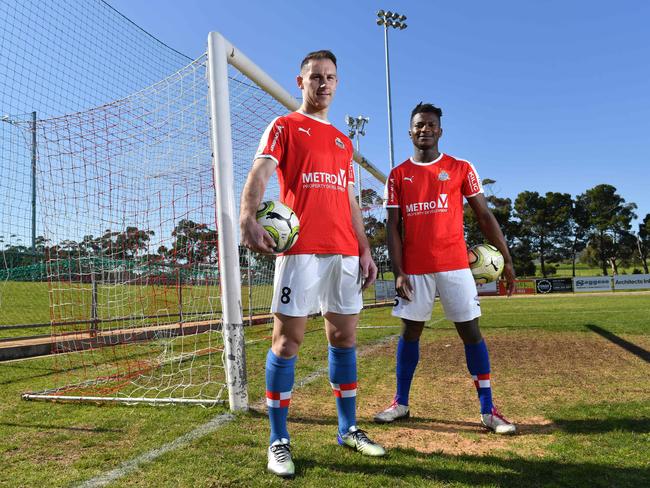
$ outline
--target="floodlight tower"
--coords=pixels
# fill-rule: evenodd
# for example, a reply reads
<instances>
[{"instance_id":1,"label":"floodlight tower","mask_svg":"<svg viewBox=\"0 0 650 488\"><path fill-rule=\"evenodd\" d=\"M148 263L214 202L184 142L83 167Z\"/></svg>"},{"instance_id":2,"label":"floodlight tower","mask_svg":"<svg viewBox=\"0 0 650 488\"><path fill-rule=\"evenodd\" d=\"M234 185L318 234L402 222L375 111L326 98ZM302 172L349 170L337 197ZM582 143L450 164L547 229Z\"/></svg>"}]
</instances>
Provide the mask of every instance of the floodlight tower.
<instances>
[{"instance_id":1,"label":"floodlight tower","mask_svg":"<svg viewBox=\"0 0 650 488\"><path fill-rule=\"evenodd\" d=\"M389 57L388 36L388 28L391 27L399 30L403 30L407 28L405 21L407 18L406 16L395 12L380 10L377 13L376 23L384 28L385 65L386 69L387 98L388 114L389 140L389 160L391 170L394 166L393 132L392 123L392 109L391 96L390 73Z\"/></svg>"},{"instance_id":2,"label":"floodlight tower","mask_svg":"<svg viewBox=\"0 0 650 488\"><path fill-rule=\"evenodd\" d=\"M355 118L348 115L345 116L345 121L348 127L348 136L355 141L357 153L360 153L360 137L365 135L365 126L369 121L369 117L365 117L360 115ZM362 205L361 165L357 163L357 175L358 200L360 209Z\"/></svg>"}]
</instances>

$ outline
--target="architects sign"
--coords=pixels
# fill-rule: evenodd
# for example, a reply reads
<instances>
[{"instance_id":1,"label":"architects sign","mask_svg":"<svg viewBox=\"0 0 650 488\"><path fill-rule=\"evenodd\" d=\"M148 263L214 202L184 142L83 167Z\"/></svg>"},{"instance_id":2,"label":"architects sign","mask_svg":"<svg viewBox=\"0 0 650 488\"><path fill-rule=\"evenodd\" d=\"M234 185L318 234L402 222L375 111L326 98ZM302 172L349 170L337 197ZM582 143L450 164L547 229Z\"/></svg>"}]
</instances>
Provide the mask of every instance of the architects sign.
<instances>
[{"instance_id":1,"label":"architects sign","mask_svg":"<svg viewBox=\"0 0 650 488\"><path fill-rule=\"evenodd\" d=\"M614 287L615 290L632 289L650 289L650 274L637 274L633 275L616 275L613 277Z\"/></svg>"}]
</instances>

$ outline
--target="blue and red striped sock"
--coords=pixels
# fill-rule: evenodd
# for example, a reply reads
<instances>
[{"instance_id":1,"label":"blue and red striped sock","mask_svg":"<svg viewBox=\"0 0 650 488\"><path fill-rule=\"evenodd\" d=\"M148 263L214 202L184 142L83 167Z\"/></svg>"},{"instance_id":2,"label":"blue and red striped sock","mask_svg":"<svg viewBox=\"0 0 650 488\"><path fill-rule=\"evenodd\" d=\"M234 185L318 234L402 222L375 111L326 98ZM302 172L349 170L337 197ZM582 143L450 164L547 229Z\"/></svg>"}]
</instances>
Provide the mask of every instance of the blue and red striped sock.
<instances>
[{"instance_id":1,"label":"blue and red striped sock","mask_svg":"<svg viewBox=\"0 0 650 488\"><path fill-rule=\"evenodd\" d=\"M282 438L289 439L287 424L288 411L291 398L291 394L294 382L296 357L288 359L282 358L277 356L269 349L266 362L266 399L271 430L270 437L270 444L277 440Z\"/></svg>"},{"instance_id":2,"label":"blue and red striped sock","mask_svg":"<svg viewBox=\"0 0 650 488\"><path fill-rule=\"evenodd\" d=\"M330 345L328 348L329 372L329 376L333 392L336 398L339 432L343 434L347 433L350 427L356 424L356 402L357 380L356 347L346 348L338 348Z\"/></svg>"},{"instance_id":3,"label":"blue and red striped sock","mask_svg":"<svg viewBox=\"0 0 650 488\"><path fill-rule=\"evenodd\" d=\"M492 391L490 381L490 364L488 350L484 340L477 344L465 344L465 351L467 366L476 387L480 403L480 408L481 414L492 412L493 405L492 396Z\"/></svg>"}]
</instances>

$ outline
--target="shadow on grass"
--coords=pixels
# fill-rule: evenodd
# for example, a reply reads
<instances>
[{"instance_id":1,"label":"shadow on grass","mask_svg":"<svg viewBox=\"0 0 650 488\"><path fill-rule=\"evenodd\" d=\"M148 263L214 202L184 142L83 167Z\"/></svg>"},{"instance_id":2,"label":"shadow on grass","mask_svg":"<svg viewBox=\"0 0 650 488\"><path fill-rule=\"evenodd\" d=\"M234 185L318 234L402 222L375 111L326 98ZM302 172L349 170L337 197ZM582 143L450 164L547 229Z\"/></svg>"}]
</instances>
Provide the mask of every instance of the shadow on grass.
<instances>
[{"instance_id":1,"label":"shadow on grass","mask_svg":"<svg viewBox=\"0 0 650 488\"><path fill-rule=\"evenodd\" d=\"M624 417L622 418L592 419L555 419L554 421L558 428L565 432L575 434L584 434L605 433L614 431L618 431L638 433L650 433L650 418L636 418Z\"/></svg>"},{"instance_id":2,"label":"shadow on grass","mask_svg":"<svg viewBox=\"0 0 650 488\"><path fill-rule=\"evenodd\" d=\"M650 352L643 348L620 337L594 324L587 324L584 326L622 348L635 355L646 362L650 362Z\"/></svg>"},{"instance_id":3,"label":"shadow on grass","mask_svg":"<svg viewBox=\"0 0 650 488\"><path fill-rule=\"evenodd\" d=\"M473 433L489 435L495 435L481 426L478 420L476 422L457 420L451 420L417 417L412 417L407 420L396 422L392 424L377 424L370 419L362 418L357 419L360 427L364 429L372 428L383 429L395 427L435 432L450 433ZM291 424L312 425L331 426L334 430L337 425L337 418L333 416L312 417L296 416L290 414L288 420ZM529 424L517 422L517 436L548 434L558 430L558 426L554 424ZM251 409L248 414L257 418L267 418L266 410Z\"/></svg>"},{"instance_id":4,"label":"shadow on grass","mask_svg":"<svg viewBox=\"0 0 650 488\"><path fill-rule=\"evenodd\" d=\"M64 426L60 426L49 424L24 424L4 422L0 422L0 426L15 427L22 429L35 429L41 431L63 430L81 432L104 433L122 433L125 431L121 429L95 428L72 427Z\"/></svg>"},{"instance_id":5,"label":"shadow on grass","mask_svg":"<svg viewBox=\"0 0 650 488\"><path fill-rule=\"evenodd\" d=\"M614 462L607 464L586 463L543 459L533 460L516 457L510 458L491 456L475 456L469 455L455 456L440 454L426 455L410 449L395 448L390 451L388 457L372 460L358 456L351 462L346 459L339 463L326 459L296 459L297 477L309 476L309 471L326 469L333 473L378 476L393 478L395 484L403 485L414 484L422 487L427 481L448 484L460 483L472 486L527 487L565 487L616 488L647 486L650 476L646 469L618 467ZM388 480L388 487L392 483Z\"/></svg>"}]
</instances>

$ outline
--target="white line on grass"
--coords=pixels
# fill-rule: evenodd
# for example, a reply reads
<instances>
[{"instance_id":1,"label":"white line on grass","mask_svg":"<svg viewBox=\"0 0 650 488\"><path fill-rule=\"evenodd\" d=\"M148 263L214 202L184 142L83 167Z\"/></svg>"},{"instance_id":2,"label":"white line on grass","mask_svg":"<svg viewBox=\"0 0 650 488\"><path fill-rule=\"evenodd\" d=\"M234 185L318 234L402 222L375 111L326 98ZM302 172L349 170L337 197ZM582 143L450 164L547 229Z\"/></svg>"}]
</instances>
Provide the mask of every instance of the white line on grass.
<instances>
[{"instance_id":1,"label":"white line on grass","mask_svg":"<svg viewBox=\"0 0 650 488\"><path fill-rule=\"evenodd\" d=\"M212 433L222 426L236 418L233 414L227 413L216 416L195 429L160 447L147 452L132 459L126 461L114 469L77 485L78 488L94 488L103 487L139 469L141 465L151 462L165 454L186 446L192 442ZM329 368L321 368L301 379L297 380L294 390L304 387L327 373ZM358 356L366 356L391 341L398 336L389 336L378 341L359 351ZM262 399L250 407L254 409L263 407L266 399Z\"/></svg>"},{"instance_id":2,"label":"white line on grass","mask_svg":"<svg viewBox=\"0 0 650 488\"><path fill-rule=\"evenodd\" d=\"M167 453L178 449L184 447L192 442L205 436L215 431L222 425L236 418L233 414L228 413L216 416L197 428L158 448L147 452L130 460L123 462L118 468L91 479L79 485L79 488L89 488L102 487L123 477L136 470L142 465L150 462Z\"/></svg>"}]
</instances>

